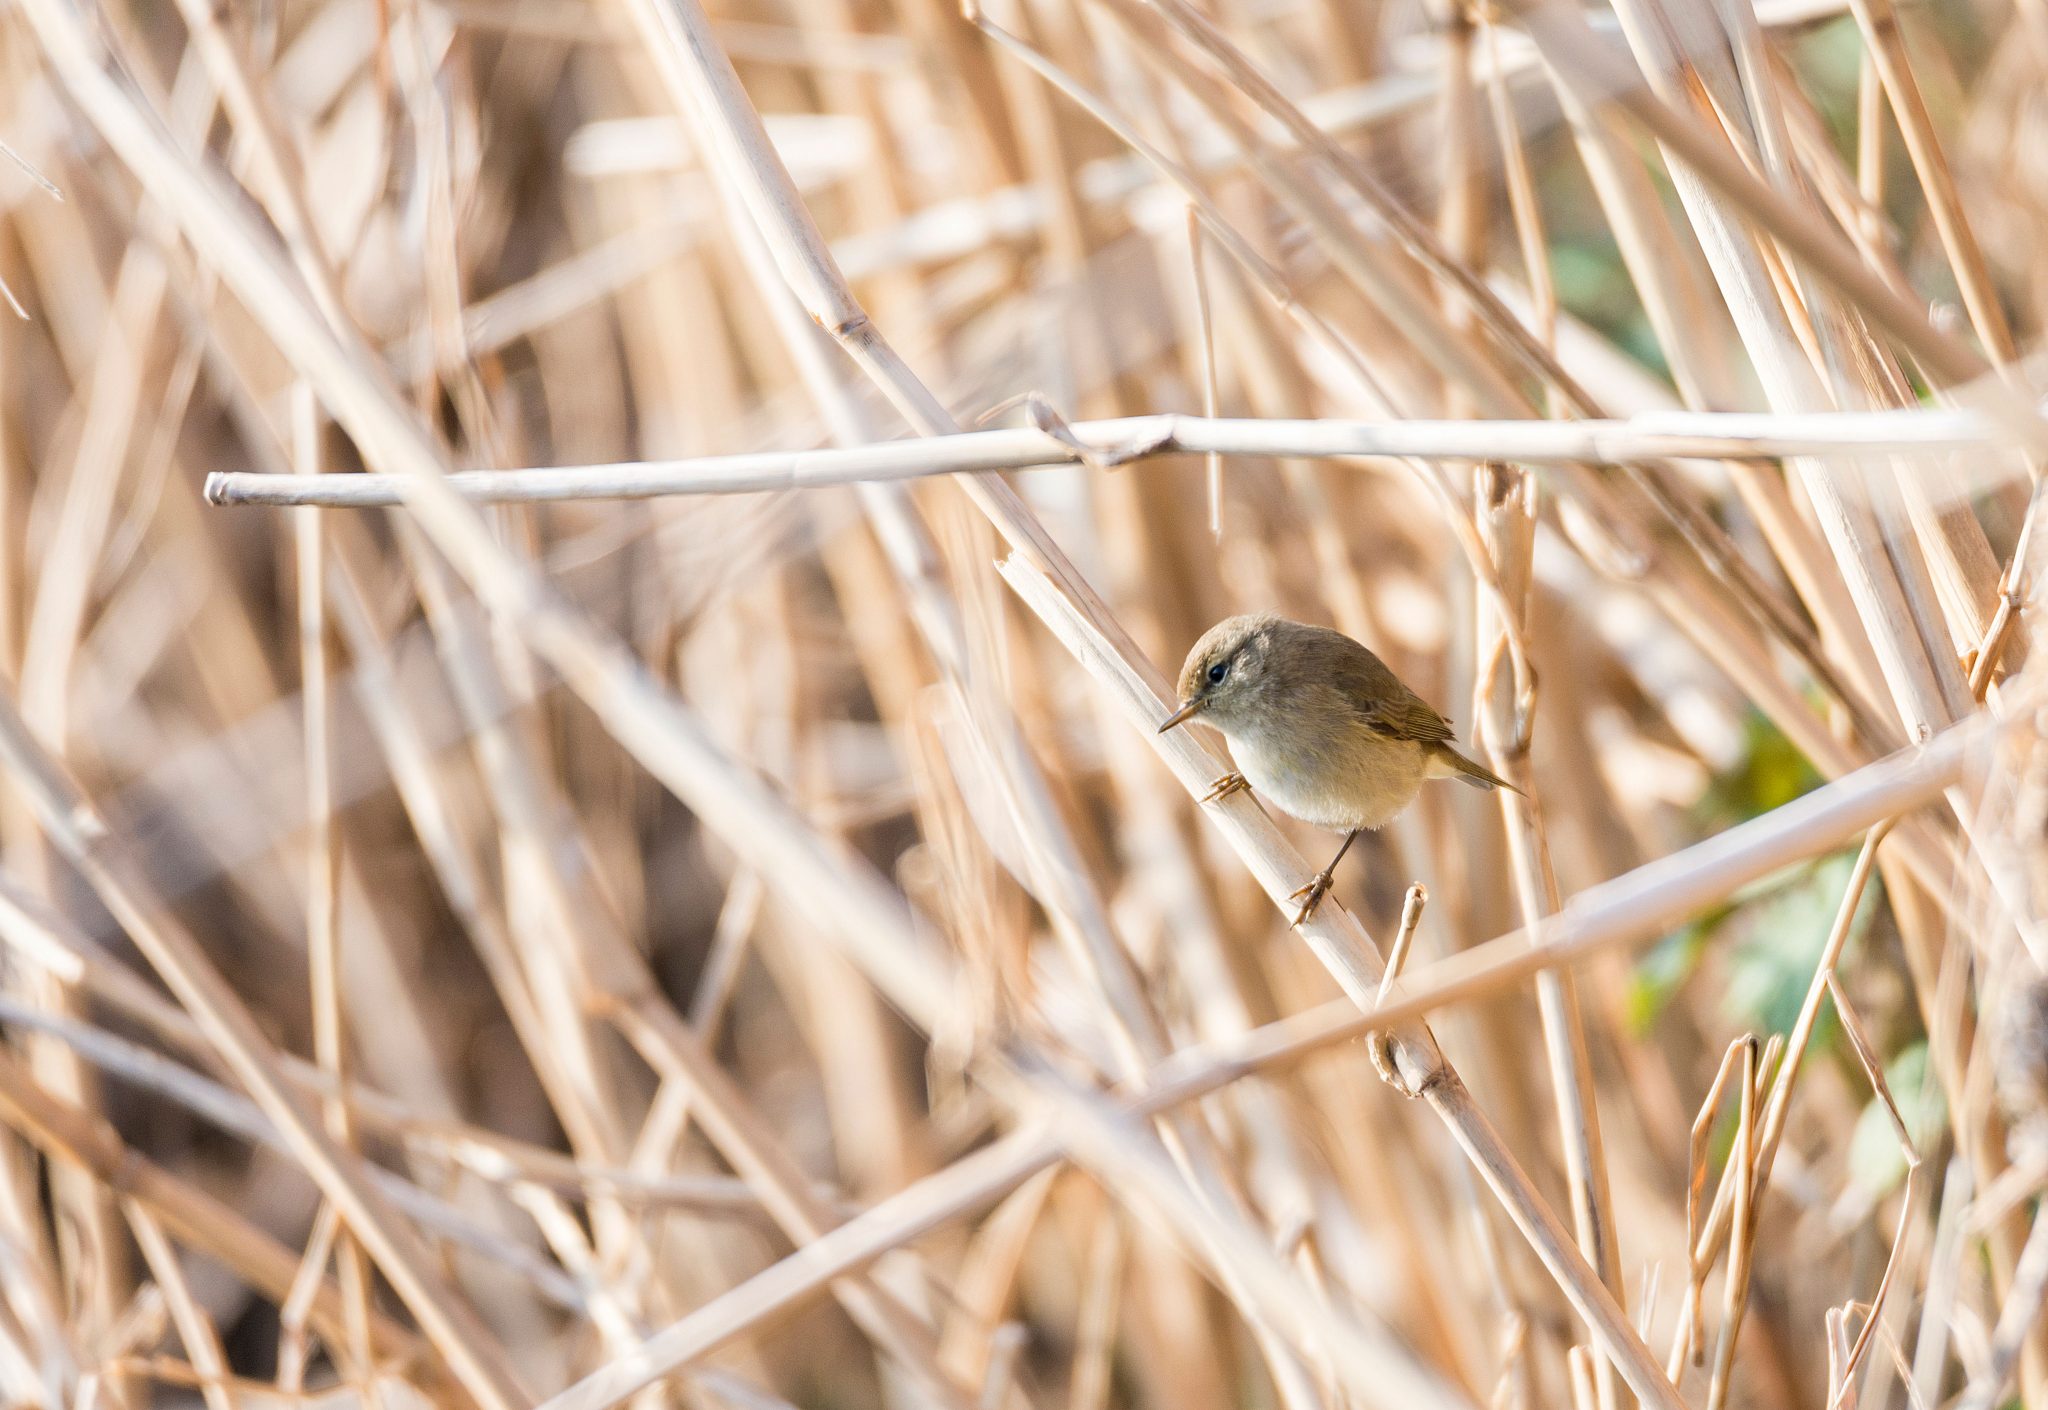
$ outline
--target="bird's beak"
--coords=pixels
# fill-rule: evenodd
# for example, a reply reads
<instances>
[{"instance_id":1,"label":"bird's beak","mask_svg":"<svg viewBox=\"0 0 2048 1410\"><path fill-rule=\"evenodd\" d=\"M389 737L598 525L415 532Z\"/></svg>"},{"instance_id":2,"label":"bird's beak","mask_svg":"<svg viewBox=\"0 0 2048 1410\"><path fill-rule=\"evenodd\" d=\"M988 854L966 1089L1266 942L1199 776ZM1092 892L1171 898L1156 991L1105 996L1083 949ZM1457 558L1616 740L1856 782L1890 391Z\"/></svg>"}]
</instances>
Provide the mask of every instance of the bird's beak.
<instances>
[{"instance_id":1,"label":"bird's beak","mask_svg":"<svg viewBox=\"0 0 2048 1410\"><path fill-rule=\"evenodd\" d=\"M1158 733L1163 734L1189 719L1199 711L1202 701L1192 700L1183 704L1170 715L1158 728Z\"/></svg>"}]
</instances>

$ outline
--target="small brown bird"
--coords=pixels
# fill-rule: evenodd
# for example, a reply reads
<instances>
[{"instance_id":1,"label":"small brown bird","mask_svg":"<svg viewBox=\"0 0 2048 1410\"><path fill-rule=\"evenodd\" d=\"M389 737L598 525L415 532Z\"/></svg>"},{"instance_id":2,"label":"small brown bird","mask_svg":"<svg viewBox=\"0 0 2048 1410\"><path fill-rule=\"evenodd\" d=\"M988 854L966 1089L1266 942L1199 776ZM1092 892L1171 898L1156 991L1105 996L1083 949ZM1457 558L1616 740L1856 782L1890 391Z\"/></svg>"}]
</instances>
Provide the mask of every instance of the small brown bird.
<instances>
[{"instance_id":1,"label":"small brown bird","mask_svg":"<svg viewBox=\"0 0 2048 1410\"><path fill-rule=\"evenodd\" d=\"M1266 614L1228 617L1211 628L1191 649L1178 680L1179 707L1160 727L1161 733L1197 716L1224 733L1241 772L1221 778L1204 802L1248 786L1294 817L1346 835L1331 864L1291 898L1303 902L1293 924L1304 923L1330 888L1335 868L1361 830L1379 828L1411 803L1426 778L1453 778L1483 789L1512 786L1453 747L1454 734L1447 721L1403 683L1371 650L1339 632Z\"/></svg>"}]
</instances>

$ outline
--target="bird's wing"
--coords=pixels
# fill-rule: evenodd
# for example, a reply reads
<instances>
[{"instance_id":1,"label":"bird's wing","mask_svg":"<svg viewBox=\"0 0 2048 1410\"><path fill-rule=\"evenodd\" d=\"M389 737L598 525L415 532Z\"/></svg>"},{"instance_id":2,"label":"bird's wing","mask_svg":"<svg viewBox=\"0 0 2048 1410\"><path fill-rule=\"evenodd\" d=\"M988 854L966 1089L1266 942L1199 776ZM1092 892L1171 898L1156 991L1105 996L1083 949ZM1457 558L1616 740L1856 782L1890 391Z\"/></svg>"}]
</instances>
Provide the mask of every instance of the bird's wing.
<instances>
[{"instance_id":1,"label":"bird's wing","mask_svg":"<svg viewBox=\"0 0 2048 1410\"><path fill-rule=\"evenodd\" d=\"M1449 743L1455 736L1450 724L1408 686L1372 651L1333 630L1317 631L1313 641L1322 648L1306 663L1310 679L1341 697L1368 730L1388 738L1428 744Z\"/></svg>"},{"instance_id":2,"label":"bird's wing","mask_svg":"<svg viewBox=\"0 0 2048 1410\"><path fill-rule=\"evenodd\" d=\"M1355 700L1355 706L1369 729L1392 738L1428 743L1447 743L1455 738L1454 732L1449 723L1421 698L1405 688L1376 700Z\"/></svg>"},{"instance_id":3,"label":"bird's wing","mask_svg":"<svg viewBox=\"0 0 2048 1410\"><path fill-rule=\"evenodd\" d=\"M1343 668L1335 674L1352 706L1369 729L1387 737L1424 743L1449 742L1455 733L1443 717L1395 675L1393 671L1369 651L1356 647L1343 655Z\"/></svg>"}]
</instances>

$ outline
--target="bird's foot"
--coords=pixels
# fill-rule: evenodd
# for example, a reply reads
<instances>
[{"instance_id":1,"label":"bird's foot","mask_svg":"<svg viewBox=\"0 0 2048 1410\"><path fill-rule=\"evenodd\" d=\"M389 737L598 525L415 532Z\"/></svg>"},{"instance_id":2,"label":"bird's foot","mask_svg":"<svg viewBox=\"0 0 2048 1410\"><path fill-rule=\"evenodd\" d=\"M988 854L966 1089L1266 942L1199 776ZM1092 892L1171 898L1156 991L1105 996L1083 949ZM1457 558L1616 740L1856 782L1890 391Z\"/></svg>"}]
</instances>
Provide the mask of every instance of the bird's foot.
<instances>
[{"instance_id":1,"label":"bird's foot","mask_svg":"<svg viewBox=\"0 0 2048 1410\"><path fill-rule=\"evenodd\" d=\"M1289 900L1302 902L1292 923L1292 927L1299 928L1311 917L1333 884L1332 871L1326 870L1319 873L1307 884L1290 895Z\"/></svg>"},{"instance_id":2,"label":"bird's foot","mask_svg":"<svg viewBox=\"0 0 2048 1410\"><path fill-rule=\"evenodd\" d=\"M1219 801L1237 792L1249 790L1251 786L1242 773L1234 771L1216 780L1208 791L1199 801L1204 804Z\"/></svg>"}]
</instances>

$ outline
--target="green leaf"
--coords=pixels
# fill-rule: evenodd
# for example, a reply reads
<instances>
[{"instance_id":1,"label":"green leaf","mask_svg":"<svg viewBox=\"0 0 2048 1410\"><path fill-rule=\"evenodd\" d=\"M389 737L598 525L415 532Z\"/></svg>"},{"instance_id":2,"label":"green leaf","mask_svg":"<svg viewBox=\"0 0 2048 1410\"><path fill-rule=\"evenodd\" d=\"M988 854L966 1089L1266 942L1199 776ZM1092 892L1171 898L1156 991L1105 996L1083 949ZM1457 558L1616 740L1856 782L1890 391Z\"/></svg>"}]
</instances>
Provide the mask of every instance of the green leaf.
<instances>
[{"instance_id":1,"label":"green leaf","mask_svg":"<svg viewBox=\"0 0 2048 1410\"><path fill-rule=\"evenodd\" d=\"M1627 991L1625 1014L1632 1036L1647 1037L1671 1000L1693 972L1713 933L1732 912L1732 906L1719 906L1688 924L1664 936L1644 953L1633 966Z\"/></svg>"},{"instance_id":2,"label":"green leaf","mask_svg":"<svg viewBox=\"0 0 2048 1410\"><path fill-rule=\"evenodd\" d=\"M1791 1033L1854 868L1854 854L1845 850L1810 865L1750 909L1748 929L1731 953L1724 1008L1734 1022L1766 1032ZM1865 889L1852 920L1844 954L1865 935L1878 904L1879 885L1874 881ZM1833 1010L1828 1006L1814 1029L1814 1046L1829 1040L1834 1030Z\"/></svg>"},{"instance_id":3,"label":"green leaf","mask_svg":"<svg viewBox=\"0 0 2048 1410\"><path fill-rule=\"evenodd\" d=\"M1699 822L1706 827L1724 826L1754 818L1792 801L1819 785L1821 779L1794 744L1759 712L1751 711L1743 721L1747 747L1739 764L1715 777L1696 808Z\"/></svg>"},{"instance_id":4,"label":"green leaf","mask_svg":"<svg viewBox=\"0 0 2048 1410\"><path fill-rule=\"evenodd\" d=\"M1751 711L1744 723L1747 746L1738 764L1714 779L1694 810L1701 827L1715 829L1752 818L1797 798L1821 782L1802 755L1761 713ZM1797 876L1788 886L1774 880L1751 887L1659 940L1634 966L1626 999L1626 1016L1635 1036L1646 1036L1698 963L1719 930L1736 915L1750 920L1749 903L1808 883ZM1780 926L1791 923L1800 934L1788 957L1761 950L1746 972L1740 954L1729 1007L1743 1022L1785 1012L1782 990L1792 981L1792 968L1804 964L1789 1004L1793 1015L1833 914L1831 904L1816 940L1810 933L1811 923L1800 918L1801 908L1809 903L1794 897L1789 916L1762 916L1759 923Z\"/></svg>"}]
</instances>

